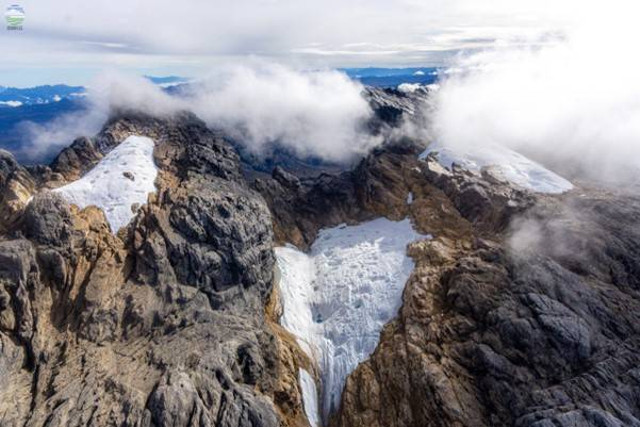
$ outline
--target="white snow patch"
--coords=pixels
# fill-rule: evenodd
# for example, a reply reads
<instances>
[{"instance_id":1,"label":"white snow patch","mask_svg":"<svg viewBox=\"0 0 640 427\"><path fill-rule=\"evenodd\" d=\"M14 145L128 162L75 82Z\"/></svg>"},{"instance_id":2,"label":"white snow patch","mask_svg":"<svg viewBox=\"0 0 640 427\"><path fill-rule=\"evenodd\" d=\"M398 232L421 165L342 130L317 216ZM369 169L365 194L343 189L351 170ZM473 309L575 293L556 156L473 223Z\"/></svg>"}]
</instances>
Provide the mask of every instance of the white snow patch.
<instances>
[{"instance_id":1,"label":"white snow patch","mask_svg":"<svg viewBox=\"0 0 640 427\"><path fill-rule=\"evenodd\" d=\"M312 376L304 369L300 369L299 374L299 380L302 392L304 410L311 427L320 427L321 423L320 419L319 410L318 394L316 384Z\"/></svg>"},{"instance_id":2,"label":"white snow patch","mask_svg":"<svg viewBox=\"0 0 640 427\"><path fill-rule=\"evenodd\" d=\"M74 182L54 190L59 193L69 202L82 208L92 205L99 207L104 211L113 233L117 232L120 228L127 225L133 217L132 205L136 203L141 205L147 202L148 193L157 191L154 184L157 174L157 168L153 160L154 141L149 138L140 136L130 136L110 152L91 170L81 178ZM134 177L133 181L124 175L126 171Z\"/></svg>"},{"instance_id":3,"label":"white snow patch","mask_svg":"<svg viewBox=\"0 0 640 427\"><path fill-rule=\"evenodd\" d=\"M280 285L283 307L282 325L297 337L299 343L318 364L322 382L322 412L325 419L338 407L341 394L347 376L376 349L382 327L395 316L401 305L405 284L413 268L413 262L406 254L407 243L426 237L414 231L409 220L394 222L382 218L355 226L344 225L321 231L308 255L291 246L275 248L280 274Z\"/></svg>"},{"instance_id":4,"label":"white snow patch","mask_svg":"<svg viewBox=\"0 0 640 427\"><path fill-rule=\"evenodd\" d=\"M19 107L23 105L24 104L20 101L10 100L8 101L0 101L0 105L6 105L10 107Z\"/></svg>"},{"instance_id":5,"label":"white snow patch","mask_svg":"<svg viewBox=\"0 0 640 427\"><path fill-rule=\"evenodd\" d=\"M316 270L313 258L291 245L284 247L275 248L277 263L281 275L280 292L284 308L280 321L282 326L297 337L299 344L306 353L316 359L318 355L314 353L315 348L313 345L314 335L310 335L309 331L314 327L313 317L309 305L314 297L314 290L311 284L315 282Z\"/></svg>"},{"instance_id":6,"label":"white snow patch","mask_svg":"<svg viewBox=\"0 0 640 427\"><path fill-rule=\"evenodd\" d=\"M409 192L408 196L406 201L408 205L410 205L412 204L414 199L413 192Z\"/></svg>"},{"instance_id":7,"label":"white snow patch","mask_svg":"<svg viewBox=\"0 0 640 427\"><path fill-rule=\"evenodd\" d=\"M421 160L425 158L432 152L438 152L438 162L443 166L449 168L455 163L466 169L477 172L486 167L491 167L506 180L516 185L541 193L562 193L570 190L574 187L571 182L522 155L508 148L499 145L476 147L467 147L459 149L446 146L433 142L420 156Z\"/></svg>"}]
</instances>

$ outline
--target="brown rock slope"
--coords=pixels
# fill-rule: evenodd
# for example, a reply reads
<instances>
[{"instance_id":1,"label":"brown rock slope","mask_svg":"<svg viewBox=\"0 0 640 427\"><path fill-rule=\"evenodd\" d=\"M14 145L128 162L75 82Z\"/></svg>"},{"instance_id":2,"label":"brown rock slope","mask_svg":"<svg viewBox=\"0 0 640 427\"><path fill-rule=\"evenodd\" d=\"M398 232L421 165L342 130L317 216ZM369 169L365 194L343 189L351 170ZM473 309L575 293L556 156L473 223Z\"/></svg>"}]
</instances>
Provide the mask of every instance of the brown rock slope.
<instances>
[{"instance_id":1,"label":"brown rock slope","mask_svg":"<svg viewBox=\"0 0 640 427\"><path fill-rule=\"evenodd\" d=\"M272 179L255 183L272 208L279 239L305 245L313 243L318 227L363 220L380 214L396 220L408 214L419 231L433 233L435 239L410 245L409 252L417 266L407 285L400 315L384 329L377 351L347 379L340 410L332 416L332 425L341 427L504 426L558 427L563 426L640 426L640 226L640 198L591 190L578 190L563 196L538 196L513 188L487 170L480 177L457 168L448 172L431 159L427 163L416 160L416 150L400 144L370 155L353 171L337 176L324 176L315 181L298 180L278 170ZM335 199L328 207L315 203L327 194Z\"/></svg>"},{"instance_id":2,"label":"brown rock slope","mask_svg":"<svg viewBox=\"0 0 640 427\"><path fill-rule=\"evenodd\" d=\"M282 342L267 324L264 309L271 291L274 262L270 213L262 198L243 182L236 152L220 137L190 115L164 120L132 115L111 121L97 138L77 141L54 162L51 169L40 168L38 178L19 180L28 183L52 177L60 181L79 177L87 167L85 160L94 162L130 134L146 135L156 140L155 159L160 171L156 192L142 208L133 223L114 237L101 211L92 207L79 211L52 193L38 192L16 221L12 214L1 218L7 230L0 241L0 424L4 426L250 426L305 425L295 376L298 360L293 356L283 357ZM24 170L4 159L0 184L5 195L0 204L3 210L15 209L18 192L11 185Z\"/></svg>"},{"instance_id":3,"label":"brown rock slope","mask_svg":"<svg viewBox=\"0 0 640 427\"><path fill-rule=\"evenodd\" d=\"M350 376L344 390L341 410L333 419L336 426L537 426L640 426L640 293L640 227L640 198L590 192L535 200L530 196L502 185L489 175L474 177L460 170L448 173L433 162L422 167L422 174L431 185L441 189L456 208L440 210L440 218L462 218L474 226L470 236L452 236L432 223L435 240L412 245L409 252L418 263L404 293L404 303L398 318L384 329L377 352Z\"/></svg>"}]
</instances>

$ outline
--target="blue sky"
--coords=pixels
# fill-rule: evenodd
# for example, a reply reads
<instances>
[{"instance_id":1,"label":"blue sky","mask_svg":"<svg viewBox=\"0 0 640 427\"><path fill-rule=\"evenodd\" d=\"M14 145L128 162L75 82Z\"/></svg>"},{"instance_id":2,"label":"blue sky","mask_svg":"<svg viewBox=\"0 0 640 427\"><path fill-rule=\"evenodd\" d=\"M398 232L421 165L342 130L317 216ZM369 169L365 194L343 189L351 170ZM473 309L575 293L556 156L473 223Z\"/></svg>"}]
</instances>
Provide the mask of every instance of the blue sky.
<instances>
[{"instance_id":1,"label":"blue sky","mask_svg":"<svg viewBox=\"0 0 640 427\"><path fill-rule=\"evenodd\" d=\"M221 65L263 59L303 68L366 66L441 66L461 52L504 46L545 44L561 36L580 3L575 0L487 0L237 0L233 2L217 0L191 0L178 2L165 0L60 0L44 2L40 0L4 0L2 9L17 2L25 9L26 17L23 31L6 31L0 27L0 50L4 54L0 66L0 85L24 86L60 82L85 85L99 71L111 68L141 74L174 74L197 76Z\"/></svg>"}]
</instances>

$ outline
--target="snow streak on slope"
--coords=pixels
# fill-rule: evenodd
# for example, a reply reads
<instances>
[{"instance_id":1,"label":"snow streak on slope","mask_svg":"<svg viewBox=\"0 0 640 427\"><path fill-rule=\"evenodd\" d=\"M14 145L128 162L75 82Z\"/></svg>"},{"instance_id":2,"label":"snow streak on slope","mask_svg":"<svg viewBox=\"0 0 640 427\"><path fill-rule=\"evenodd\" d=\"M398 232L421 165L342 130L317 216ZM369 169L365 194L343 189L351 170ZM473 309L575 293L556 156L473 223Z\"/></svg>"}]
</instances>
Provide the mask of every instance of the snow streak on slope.
<instances>
[{"instance_id":1,"label":"snow streak on slope","mask_svg":"<svg viewBox=\"0 0 640 427\"><path fill-rule=\"evenodd\" d=\"M157 174L157 169L153 160L153 154L154 142L150 138L138 136L130 136L110 152L90 171L80 179L55 190L71 203L75 204L81 208L92 205L99 207L104 211L113 233L117 232L120 228L127 225L135 214L132 209L133 204L143 204L147 202L148 193L157 191L154 184Z\"/></svg>"},{"instance_id":2,"label":"snow streak on slope","mask_svg":"<svg viewBox=\"0 0 640 427\"><path fill-rule=\"evenodd\" d=\"M280 292L284 308L280 321L283 327L296 336L301 347L308 355L317 358L318 355L311 339L316 337L308 333L314 328L313 315L309 306L314 297L313 285L316 275L316 270L313 258L291 245L281 248L275 248L278 266L281 274Z\"/></svg>"},{"instance_id":3,"label":"snow streak on slope","mask_svg":"<svg viewBox=\"0 0 640 427\"><path fill-rule=\"evenodd\" d=\"M313 377L305 370L300 368L299 376L299 380L302 390L303 402L306 415L311 427L319 427L321 424L320 420L317 388Z\"/></svg>"},{"instance_id":4,"label":"snow streak on slope","mask_svg":"<svg viewBox=\"0 0 640 427\"><path fill-rule=\"evenodd\" d=\"M432 152L438 152L438 162L449 169L454 162L466 169L477 172L484 167L492 167L501 174L504 179L516 185L541 193L562 193L570 190L574 187L570 182L539 164L508 148L499 146L466 147L462 149L442 145L438 143L432 143L419 157L424 158Z\"/></svg>"},{"instance_id":5,"label":"snow streak on slope","mask_svg":"<svg viewBox=\"0 0 640 427\"><path fill-rule=\"evenodd\" d=\"M396 315L401 303L404 286L413 268L413 261L405 255L407 244L424 236L414 231L409 220L393 222L383 218L355 226L341 226L321 231L309 254L304 253L290 246L275 249L281 276L280 286L284 310L281 322L286 329L296 335L300 344L318 364L321 373L322 387L322 412L325 419L333 411L337 409L346 377L376 349L382 327Z\"/></svg>"}]
</instances>

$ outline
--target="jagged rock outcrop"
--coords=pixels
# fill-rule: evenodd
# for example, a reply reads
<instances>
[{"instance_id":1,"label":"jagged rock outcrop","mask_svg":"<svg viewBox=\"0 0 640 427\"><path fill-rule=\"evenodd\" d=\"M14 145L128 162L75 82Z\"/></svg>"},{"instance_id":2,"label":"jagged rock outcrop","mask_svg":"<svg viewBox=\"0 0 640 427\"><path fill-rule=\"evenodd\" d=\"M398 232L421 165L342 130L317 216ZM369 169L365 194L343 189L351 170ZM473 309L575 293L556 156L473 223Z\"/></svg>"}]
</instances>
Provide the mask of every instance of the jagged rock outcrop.
<instances>
[{"instance_id":1,"label":"jagged rock outcrop","mask_svg":"<svg viewBox=\"0 0 640 427\"><path fill-rule=\"evenodd\" d=\"M452 216L441 216L440 210L457 210L453 203L439 187L426 180L423 174L424 163L418 160L419 146L414 142L401 140L373 152L359 163L353 170L337 174L323 174L314 178L299 178L279 167L275 167L271 178L255 179L254 186L265 198L273 215L276 240L291 243L303 248L308 247L314 240L319 229L345 223L356 223L382 216L396 221L410 215L421 232L428 233L436 230L447 235L469 234L469 222L458 216L454 222L445 223ZM408 202L411 197L414 201Z\"/></svg>"},{"instance_id":2,"label":"jagged rock outcrop","mask_svg":"<svg viewBox=\"0 0 640 427\"><path fill-rule=\"evenodd\" d=\"M427 111L426 106L430 89L424 86L418 86L412 91L403 91L396 88L388 88L366 87L363 93L375 115L369 124L369 128L375 133L381 133L388 130L399 127L408 122L414 122L424 119Z\"/></svg>"},{"instance_id":3,"label":"jagged rock outcrop","mask_svg":"<svg viewBox=\"0 0 640 427\"><path fill-rule=\"evenodd\" d=\"M476 232L494 235L504 230L515 216L533 206L535 202L535 197L525 189L516 188L503 179L490 168L484 168L479 174L466 170L455 164L450 170L440 165L432 153L421 165L421 171L429 183L441 190L454 205L459 214L474 225Z\"/></svg>"},{"instance_id":4,"label":"jagged rock outcrop","mask_svg":"<svg viewBox=\"0 0 640 427\"><path fill-rule=\"evenodd\" d=\"M153 155L160 170L156 192L139 211L134 221L116 236L111 233L102 211L92 206L82 210L70 206L56 194L42 189L24 209L15 229L3 234L0 249L0 426L248 426L305 425L297 383L289 379L297 374L296 356L283 357L283 341L270 326L264 310L271 294L274 268L273 235L269 210L261 197L244 183L237 154L219 134L212 133L195 117L188 115L159 119L130 113L111 120L97 138L78 140L55 161L50 172L72 180L88 168L86 162L99 160L104 153L132 134L150 136L157 144ZM16 166L10 165L8 176L16 175ZM12 181L3 175L2 188Z\"/></svg>"},{"instance_id":5,"label":"jagged rock outcrop","mask_svg":"<svg viewBox=\"0 0 640 427\"><path fill-rule=\"evenodd\" d=\"M289 242L301 247L306 247L314 240L319 229L344 222L352 222L371 218L371 214L363 211L357 196L352 172L345 172L338 175L324 174L314 178L298 178L276 166L272 174L272 178L261 178L256 180L253 185L265 198L275 219L273 227L277 241L282 243Z\"/></svg>"},{"instance_id":6,"label":"jagged rock outcrop","mask_svg":"<svg viewBox=\"0 0 640 427\"><path fill-rule=\"evenodd\" d=\"M11 229L19 218L25 206L36 186L36 182L26 169L17 163L12 154L4 150L0 150L0 233L5 231Z\"/></svg>"},{"instance_id":7,"label":"jagged rock outcrop","mask_svg":"<svg viewBox=\"0 0 640 427\"><path fill-rule=\"evenodd\" d=\"M318 228L382 215L395 220L409 215L417 229L435 235L433 240L410 244L409 251L417 266L408 283L399 317L384 328L377 351L348 378L340 408L329 424L342 427L365 426L624 426L640 425L638 354L640 250L637 220L640 214L640 199L626 195L582 189L560 196L536 195L508 184L489 168L475 174L454 165L451 171L440 166L433 156L419 162L415 145L387 145L368 156L353 172L302 181L282 170L274 171L272 180L260 181L257 186L273 209L275 226L282 240L305 246L313 242ZM320 183L345 192L319 211L308 207ZM345 201L358 208L351 211L335 208Z\"/></svg>"},{"instance_id":8,"label":"jagged rock outcrop","mask_svg":"<svg viewBox=\"0 0 640 427\"><path fill-rule=\"evenodd\" d=\"M640 379L637 375L640 301L637 291L639 267L638 227L632 225L640 212L640 199L608 193L570 194L559 198L531 196L506 187L489 176L479 176L459 170L445 171L430 162L422 169L426 179L445 193L457 210L441 210L441 216L457 216L475 227L462 246L459 238L437 236L434 240L412 244L409 253L418 263L405 291L403 307L397 319L385 327L377 351L351 375L346 384L339 413L332 419L335 426L615 426L640 426Z\"/></svg>"},{"instance_id":9,"label":"jagged rock outcrop","mask_svg":"<svg viewBox=\"0 0 640 427\"><path fill-rule=\"evenodd\" d=\"M95 144L93 140L87 137L79 137L70 146L63 149L53 161L51 165L51 170L63 176L66 180L71 181L80 178L84 173L92 168L103 156L103 152ZM105 150L107 147L103 147Z\"/></svg>"}]
</instances>

